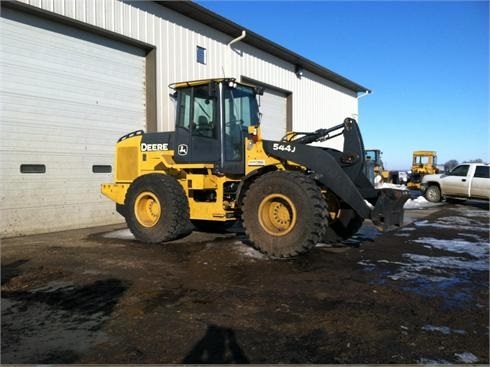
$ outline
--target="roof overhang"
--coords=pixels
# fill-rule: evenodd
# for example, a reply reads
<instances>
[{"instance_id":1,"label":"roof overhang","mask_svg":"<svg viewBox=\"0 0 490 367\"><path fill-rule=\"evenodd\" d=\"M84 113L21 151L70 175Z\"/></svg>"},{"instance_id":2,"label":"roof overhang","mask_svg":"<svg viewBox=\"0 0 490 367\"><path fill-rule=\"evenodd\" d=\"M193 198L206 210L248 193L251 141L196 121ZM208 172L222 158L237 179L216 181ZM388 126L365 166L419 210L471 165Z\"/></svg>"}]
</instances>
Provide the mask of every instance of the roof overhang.
<instances>
[{"instance_id":1,"label":"roof overhang","mask_svg":"<svg viewBox=\"0 0 490 367\"><path fill-rule=\"evenodd\" d=\"M294 65L308 71L318 75L339 85L357 93L371 93L371 90L348 79L314 62L303 57L298 54L255 33L191 1L154 1L157 3L219 31L230 36L233 40L241 35L244 29L247 35L242 42L273 55Z\"/></svg>"}]
</instances>

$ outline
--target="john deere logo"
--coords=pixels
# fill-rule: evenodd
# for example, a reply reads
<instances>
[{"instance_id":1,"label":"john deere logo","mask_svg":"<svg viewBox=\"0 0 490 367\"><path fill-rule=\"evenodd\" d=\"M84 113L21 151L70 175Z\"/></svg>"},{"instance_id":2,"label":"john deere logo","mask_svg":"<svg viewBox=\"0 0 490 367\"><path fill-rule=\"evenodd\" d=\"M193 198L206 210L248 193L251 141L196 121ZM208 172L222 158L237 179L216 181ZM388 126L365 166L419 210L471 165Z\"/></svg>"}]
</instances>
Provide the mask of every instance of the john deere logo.
<instances>
[{"instance_id":1,"label":"john deere logo","mask_svg":"<svg viewBox=\"0 0 490 367\"><path fill-rule=\"evenodd\" d=\"M184 156L188 154L188 146L185 144L180 144L178 147L178 154L182 156Z\"/></svg>"}]
</instances>

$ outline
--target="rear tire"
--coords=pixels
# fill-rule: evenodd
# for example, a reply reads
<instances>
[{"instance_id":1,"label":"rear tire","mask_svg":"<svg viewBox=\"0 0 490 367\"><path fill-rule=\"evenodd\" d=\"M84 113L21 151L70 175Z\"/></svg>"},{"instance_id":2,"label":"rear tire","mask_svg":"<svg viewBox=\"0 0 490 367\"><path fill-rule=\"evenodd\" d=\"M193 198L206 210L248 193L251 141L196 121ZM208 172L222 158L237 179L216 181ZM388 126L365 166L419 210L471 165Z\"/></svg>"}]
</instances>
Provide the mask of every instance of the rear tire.
<instances>
[{"instance_id":1,"label":"rear tire","mask_svg":"<svg viewBox=\"0 0 490 367\"><path fill-rule=\"evenodd\" d=\"M245 195L242 208L242 219L246 234L255 247L262 252L274 257L288 258L307 252L320 241L324 233L326 225L327 205L319 188L314 181L299 172L281 171L275 171L263 175L254 181Z\"/></svg>"},{"instance_id":2,"label":"rear tire","mask_svg":"<svg viewBox=\"0 0 490 367\"><path fill-rule=\"evenodd\" d=\"M131 185L126 195L125 203L126 221L129 228L137 240L147 243L158 243L166 241L171 241L189 233L192 227L189 218L189 205L184 191L182 187L175 178L167 175L159 174L149 174L137 178Z\"/></svg>"},{"instance_id":3,"label":"rear tire","mask_svg":"<svg viewBox=\"0 0 490 367\"><path fill-rule=\"evenodd\" d=\"M428 201L436 203L440 202L442 199L441 192L439 187L434 185L430 185L426 190L424 196Z\"/></svg>"}]
</instances>

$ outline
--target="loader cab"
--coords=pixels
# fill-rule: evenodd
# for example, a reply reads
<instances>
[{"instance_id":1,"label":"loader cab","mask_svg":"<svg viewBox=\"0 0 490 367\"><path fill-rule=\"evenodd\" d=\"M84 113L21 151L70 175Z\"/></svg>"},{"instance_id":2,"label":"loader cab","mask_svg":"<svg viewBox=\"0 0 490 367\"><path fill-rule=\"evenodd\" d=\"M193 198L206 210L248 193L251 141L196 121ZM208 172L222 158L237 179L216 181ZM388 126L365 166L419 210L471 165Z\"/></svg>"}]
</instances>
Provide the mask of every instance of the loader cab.
<instances>
[{"instance_id":1,"label":"loader cab","mask_svg":"<svg viewBox=\"0 0 490 367\"><path fill-rule=\"evenodd\" d=\"M174 85L177 106L174 148L175 152L174 160L178 163L214 163L216 173L241 175L245 173L245 138L248 132L248 126L259 125L259 114L255 87L249 86L237 83L232 79L182 83Z\"/></svg>"}]
</instances>

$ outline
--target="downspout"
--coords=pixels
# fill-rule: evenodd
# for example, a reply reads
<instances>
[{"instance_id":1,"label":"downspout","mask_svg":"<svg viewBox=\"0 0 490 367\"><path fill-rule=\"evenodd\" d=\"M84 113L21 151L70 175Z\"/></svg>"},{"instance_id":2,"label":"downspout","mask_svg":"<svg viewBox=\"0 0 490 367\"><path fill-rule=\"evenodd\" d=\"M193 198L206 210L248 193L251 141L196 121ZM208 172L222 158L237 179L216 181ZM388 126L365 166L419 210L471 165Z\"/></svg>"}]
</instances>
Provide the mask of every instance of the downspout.
<instances>
[{"instance_id":1,"label":"downspout","mask_svg":"<svg viewBox=\"0 0 490 367\"><path fill-rule=\"evenodd\" d=\"M227 46L230 46L235 43L240 41L246 37L246 31L244 30L242 30L242 32L240 36L234 39L227 44Z\"/></svg>"},{"instance_id":2,"label":"downspout","mask_svg":"<svg viewBox=\"0 0 490 367\"><path fill-rule=\"evenodd\" d=\"M231 48L231 45L238 42L242 40L246 37L246 31L244 30L242 30L242 32L240 36L230 41L227 45L227 46ZM229 69L230 72L231 68L231 53L227 59L228 66L227 64L227 66ZM223 70L223 77L227 77L225 70Z\"/></svg>"},{"instance_id":3,"label":"downspout","mask_svg":"<svg viewBox=\"0 0 490 367\"><path fill-rule=\"evenodd\" d=\"M367 90L363 92L364 93L358 96L357 97L358 101L361 98L366 96L372 94L372 91Z\"/></svg>"},{"instance_id":4,"label":"downspout","mask_svg":"<svg viewBox=\"0 0 490 367\"><path fill-rule=\"evenodd\" d=\"M372 91L368 90L367 90L363 92L362 93L362 94L356 97L357 100L368 95L372 94ZM352 118L354 118L358 123L359 121L359 117L358 113L356 114L352 114Z\"/></svg>"}]
</instances>

